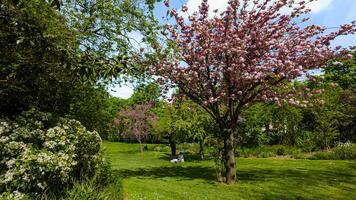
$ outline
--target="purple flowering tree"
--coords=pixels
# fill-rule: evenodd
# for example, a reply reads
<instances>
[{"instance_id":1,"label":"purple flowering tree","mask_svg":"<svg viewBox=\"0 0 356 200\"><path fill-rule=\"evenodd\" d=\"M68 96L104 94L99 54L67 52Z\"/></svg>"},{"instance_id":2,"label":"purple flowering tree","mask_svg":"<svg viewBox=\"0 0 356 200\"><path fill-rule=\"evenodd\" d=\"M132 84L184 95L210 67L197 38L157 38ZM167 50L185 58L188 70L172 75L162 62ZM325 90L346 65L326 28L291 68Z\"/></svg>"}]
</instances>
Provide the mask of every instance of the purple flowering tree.
<instances>
[{"instance_id":1,"label":"purple flowering tree","mask_svg":"<svg viewBox=\"0 0 356 200\"><path fill-rule=\"evenodd\" d=\"M151 111L153 104L151 103L144 104L140 104L120 109L115 120L114 119L114 124L120 124L124 126L123 136L132 138L133 137L139 142L140 146L140 151L143 152L142 141L148 136L149 132L156 121L158 120L156 115Z\"/></svg>"}]
</instances>

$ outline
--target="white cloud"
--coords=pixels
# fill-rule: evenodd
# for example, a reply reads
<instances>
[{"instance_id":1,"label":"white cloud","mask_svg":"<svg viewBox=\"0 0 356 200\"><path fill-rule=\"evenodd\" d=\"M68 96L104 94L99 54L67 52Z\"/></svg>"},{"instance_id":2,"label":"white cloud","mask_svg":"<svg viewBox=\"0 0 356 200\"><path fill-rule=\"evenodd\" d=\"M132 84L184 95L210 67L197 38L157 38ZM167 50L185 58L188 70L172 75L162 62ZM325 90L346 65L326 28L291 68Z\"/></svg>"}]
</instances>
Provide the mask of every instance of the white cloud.
<instances>
[{"instance_id":1,"label":"white cloud","mask_svg":"<svg viewBox=\"0 0 356 200\"><path fill-rule=\"evenodd\" d=\"M229 0L208 0L209 8L209 16L212 17L214 16L213 10L218 9L220 12L225 11ZM325 9L331 4L333 0L317 0L317 1L309 3L308 6L312 11L312 13L317 13ZM199 6L202 2L202 0L188 0L186 4L188 8L188 13L191 14L194 12L199 11ZM250 0L251 2L252 4L252 0ZM300 1L302 0L298 0L296 1ZM183 14L183 16L187 16L185 15Z\"/></svg>"},{"instance_id":2,"label":"white cloud","mask_svg":"<svg viewBox=\"0 0 356 200\"><path fill-rule=\"evenodd\" d=\"M225 11L229 0L210 0L208 1L209 7L209 16L212 17L214 16L213 10L218 9L220 12ZM201 4L203 0L188 0L186 4L188 8L188 13L191 14L199 11L199 7ZM183 16L187 16L185 15L183 14Z\"/></svg>"},{"instance_id":3,"label":"white cloud","mask_svg":"<svg viewBox=\"0 0 356 200\"><path fill-rule=\"evenodd\" d=\"M311 9L311 13L318 13L325 9L331 4L333 0L316 0L316 1L308 3L307 6L307 8ZM290 13L291 11L291 9L286 7L281 9L281 13L286 14ZM296 4L301 1L304 1L302 0L296 0Z\"/></svg>"},{"instance_id":4,"label":"white cloud","mask_svg":"<svg viewBox=\"0 0 356 200\"><path fill-rule=\"evenodd\" d=\"M110 87L109 88L108 90L111 95L115 97L119 97L125 99L127 99L131 97L134 91L133 90L133 85L129 85L125 84L127 85L114 85Z\"/></svg>"},{"instance_id":5,"label":"white cloud","mask_svg":"<svg viewBox=\"0 0 356 200\"><path fill-rule=\"evenodd\" d=\"M313 13L317 13L325 9L331 4L333 0L319 0L314 2L313 3L312 1L308 7L312 10Z\"/></svg>"},{"instance_id":6,"label":"white cloud","mask_svg":"<svg viewBox=\"0 0 356 200\"><path fill-rule=\"evenodd\" d=\"M220 11L224 11L226 8L228 4L228 0L211 0L209 1L208 2L210 11L212 14L212 10L218 9ZM190 10L191 13L199 10L199 6L202 2L202 0L188 0L187 5L187 6Z\"/></svg>"}]
</instances>

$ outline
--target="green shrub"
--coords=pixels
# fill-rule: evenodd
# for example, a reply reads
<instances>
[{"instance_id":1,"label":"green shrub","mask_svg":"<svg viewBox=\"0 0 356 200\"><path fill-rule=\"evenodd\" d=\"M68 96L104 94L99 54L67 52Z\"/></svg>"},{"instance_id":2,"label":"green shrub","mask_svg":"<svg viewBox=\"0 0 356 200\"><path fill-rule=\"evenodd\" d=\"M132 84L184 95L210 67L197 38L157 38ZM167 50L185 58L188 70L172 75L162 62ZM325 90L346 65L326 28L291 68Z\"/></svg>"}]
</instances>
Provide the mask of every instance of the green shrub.
<instances>
[{"instance_id":1,"label":"green shrub","mask_svg":"<svg viewBox=\"0 0 356 200\"><path fill-rule=\"evenodd\" d=\"M316 160L334 160L334 158L332 152L327 152L323 151L321 152L317 152L310 157L309 159Z\"/></svg>"},{"instance_id":2,"label":"green shrub","mask_svg":"<svg viewBox=\"0 0 356 200\"><path fill-rule=\"evenodd\" d=\"M93 181L94 180L83 181L79 182L79 181L75 182L72 189L67 191L66 196L61 199L68 200L114 200L123 199L122 194L120 181L117 179L116 181L111 183L104 188L98 188Z\"/></svg>"},{"instance_id":3,"label":"green shrub","mask_svg":"<svg viewBox=\"0 0 356 200\"><path fill-rule=\"evenodd\" d=\"M110 132L109 132L107 136L107 140L112 142L116 142L120 141L120 136L118 132L119 131L114 130Z\"/></svg>"},{"instance_id":4,"label":"green shrub","mask_svg":"<svg viewBox=\"0 0 356 200\"><path fill-rule=\"evenodd\" d=\"M296 143L297 147L298 147L304 152L312 152L316 150L317 148L316 144L315 143L314 137L314 133L309 131L303 131L302 135L297 138Z\"/></svg>"},{"instance_id":5,"label":"green shrub","mask_svg":"<svg viewBox=\"0 0 356 200\"><path fill-rule=\"evenodd\" d=\"M102 200L107 199L107 197L104 193L98 192L98 189L95 184L93 180L88 180L86 181L79 181L75 182L71 190L68 191L66 195L65 199L72 200L83 200L81 199L90 200Z\"/></svg>"},{"instance_id":6,"label":"green shrub","mask_svg":"<svg viewBox=\"0 0 356 200\"><path fill-rule=\"evenodd\" d=\"M356 144L348 143L346 143L342 144L342 143L337 146L337 147L333 149L334 157L341 160L356 160Z\"/></svg>"},{"instance_id":7,"label":"green shrub","mask_svg":"<svg viewBox=\"0 0 356 200\"><path fill-rule=\"evenodd\" d=\"M290 146L276 145L270 146L264 145L266 146L250 147L252 148L238 147L236 148L237 156L240 157L272 157L278 155L292 155L296 153L294 152L301 152L301 150L299 148Z\"/></svg>"},{"instance_id":8,"label":"green shrub","mask_svg":"<svg viewBox=\"0 0 356 200\"><path fill-rule=\"evenodd\" d=\"M296 149L292 151L291 156L292 158L297 159L306 159L307 157L307 156L304 152L303 154L303 150L299 149Z\"/></svg>"},{"instance_id":9,"label":"green shrub","mask_svg":"<svg viewBox=\"0 0 356 200\"><path fill-rule=\"evenodd\" d=\"M75 181L72 188L66 190L65 195L60 199L74 200L78 199L79 200L85 199L94 200L98 199L99 200L103 199L107 200L111 199L114 200L118 199L122 199L121 184L120 180L117 174L112 169L109 161L104 161L97 169L94 176L80 180ZM48 199L57 199L55 197Z\"/></svg>"},{"instance_id":10,"label":"green shrub","mask_svg":"<svg viewBox=\"0 0 356 200\"><path fill-rule=\"evenodd\" d=\"M95 175L95 170L102 164L103 156L100 151L101 137L95 132L88 131L77 120L61 119L55 127L50 128L46 128L46 123L49 121L50 115L31 110L14 120L0 119L0 189L15 194L27 194L34 197L38 196L45 191L57 192L60 193L62 189L70 185L74 180L78 180L84 177Z\"/></svg>"},{"instance_id":11,"label":"green shrub","mask_svg":"<svg viewBox=\"0 0 356 200\"><path fill-rule=\"evenodd\" d=\"M265 158L272 157L276 156L276 154L272 152L267 151L263 151L265 152L261 152L260 155L259 153L257 157L260 158Z\"/></svg>"},{"instance_id":12,"label":"green shrub","mask_svg":"<svg viewBox=\"0 0 356 200\"><path fill-rule=\"evenodd\" d=\"M170 152L170 147L166 145L157 145L159 146L154 146L153 149L153 151L162 152Z\"/></svg>"},{"instance_id":13,"label":"green shrub","mask_svg":"<svg viewBox=\"0 0 356 200\"><path fill-rule=\"evenodd\" d=\"M286 155L286 151L284 147L279 147L276 152L277 155Z\"/></svg>"},{"instance_id":14,"label":"green shrub","mask_svg":"<svg viewBox=\"0 0 356 200\"><path fill-rule=\"evenodd\" d=\"M299 159L305 159L308 157L304 154L300 153L296 153L292 155L292 158Z\"/></svg>"},{"instance_id":15,"label":"green shrub","mask_svg":"<svg viewBox=\"0 0 356 200\"><path fill-rule=\"evenodd\" d=\"M112 180L105 185L98 185L97 180L94 178L84 181L76 181L73 186L70 190L67 190L66 195L61 199L70 200L84 200L82 199L89 200L112 200L123 199L121 188L122 190L120 179L116 178Z\"/></svg>"},{"instance_id":16,"label":"green shrub","mask_svg":"<svg viewBox=\"0 0 356 200\"><path fill-rule=\"evenodd\" d=\"M157 146L153 148L153 151L161 152L162 151L162 147L158 146Z\"/></svg>"}]
</instances>

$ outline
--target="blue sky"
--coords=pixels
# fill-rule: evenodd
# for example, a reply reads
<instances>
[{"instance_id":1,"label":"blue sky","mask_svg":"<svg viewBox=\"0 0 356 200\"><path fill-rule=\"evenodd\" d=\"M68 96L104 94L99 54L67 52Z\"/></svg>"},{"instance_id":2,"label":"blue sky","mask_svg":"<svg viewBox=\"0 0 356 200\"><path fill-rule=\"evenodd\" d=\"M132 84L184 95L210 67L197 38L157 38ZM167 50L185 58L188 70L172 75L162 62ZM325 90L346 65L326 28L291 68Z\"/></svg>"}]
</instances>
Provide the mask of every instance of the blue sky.
<instances>
[{"instance_id":1,"label":"blue sky","mask_svg":"<svg viewBox=\"0 0 356 200\"><path fill-rule=\"evenodd\" d=\"M356 19L356 0L319 0L309 5L313 12L309 14L310 19L310 23L314 24L321 25L328 27L337 27L342 24L348 23ZM128 84L126 85L113 85L109 90L110 94L116 97L128 98L132 95L133 91L133 84ZM198 9L198 6L202 0L171 0L170 5L178 10L183 4L187 4L189 10L193 11ZM333 42L333 46L339 45L344 46L356 46L356 35L352 35L350 36L344 36L337 39ZM210 8L217 9L221 10L225 7L228 0L209 0ZM158 19L161 19L161 17L166 15L167 9L163 5L163 3L157 3L155 14ZM136 40L140 40L140 35L134 32L133 36Z\"/></svg>"}]
</instances>

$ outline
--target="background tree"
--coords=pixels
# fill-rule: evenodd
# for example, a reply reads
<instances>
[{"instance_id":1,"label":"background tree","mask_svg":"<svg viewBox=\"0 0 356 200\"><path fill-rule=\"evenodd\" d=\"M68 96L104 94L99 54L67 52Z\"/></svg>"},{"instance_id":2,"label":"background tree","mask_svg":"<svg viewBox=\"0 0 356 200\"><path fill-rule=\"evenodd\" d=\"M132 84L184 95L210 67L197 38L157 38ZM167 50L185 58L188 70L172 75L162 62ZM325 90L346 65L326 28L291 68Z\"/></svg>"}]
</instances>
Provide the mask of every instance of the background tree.
<instances>
[{"instance_id":1,"label":"background tree","mask_svg":"<svg viewBox=\"0 0 356 200\"><path fill-rule=\"evenodd\" d=\"M236 140L238 144L249 147L254 146L259 146L267 144L271 144L274 139L271 125L272 119L272 110L274 106L268 103L257 103L247 109L242 111L241 115L245 121L238 127L237 131Z\"/></svg>"},{"instance_id":2,"label":"background tree","mask_svg":"<svg viewBox=\"0 0 356 200\"><path fill-rule=\"evenodd\" d=\"M276 89L284 87L306 70L321 67L338 51L330 48L330 42L340 35L355 33L356 22L341 26L339 30L325 35L326 28L315 25L307 25L302 27L298 22L305 22L309 20L299 17L310 12L306 6L309 1L302 1L297 5L290 1L281 0L273 1L248 1L230 0L226 9L221 15L216 14L213 18L209 18L209 6L206 0L199 6L199 11L188 16L188 21L175 10L169 10L175 21L174 25L167 24L166 29L161 32L167 37L168 47L174 48L162 50L163 48L153 45L159 58L159 63L152 68L152 72L170 81L185 95L204 108L214 119L220 130L219 138L224 144L224 156L226 183L231 184L236 181L236 170L234 146L234 133L239 125L240 114L245 107L256 101L274 101L279 105L284 101L291 103L298 103L293 93L285 94L276 93ZM291 7L291 11L286 14L281 14L281 9ZM181 12L187 12L188 8L184 5ZM167 6L170 2L164 1Z\"/></svg>"},{"instance_id":3,"label":"background tree","mask_svg":"<svg viewBox=\"0 0 356 200\"><path fill-rule=\"evenodd\" d=\"M143 104L151 102L156 102L156 104L159 100L160 94L160 89L158 84L154 83L140 83L139 85L134 88L134 92L132 96L128 99L128 104L134 105L137 104Z\"/></svg>"},{"instance_id":4,"label":"background tree","mask_svg":"<svg viewBox=\"0 0 356 200\"><path fill-rule=\"evenodd\" d=\"M177 144L181 138L180 137L181 130L182 129L178 130L180 126L177 123L179 119L179 111L177 105L165 102L161 102L160 104L155 110L159 118L157 119L159 119L155 127L155 133L159 135L163 138L167 139L171 149L171 155L176 157L177 153Z\"/></svg>"},{"instance_id":5,"label":"background tree","mask_svg":"<svg viewBox=\"0 0 356 200\"><path fill-rule=\"evenodd\" d=\"M338 107L341 104L345 106L344 113L350 120L345 120L341 123L339 123L339 128L341 136L340 140L344 142L349 141L356 141L356 114L355 116L356 110L356 52L350 52L347 59L342 59L335 62L330 63L325 69L325 75L326 81L333 84L338 84L343 90L339 92L341 92L338 103Z\"/></svg>"},{"instance_id":6,"label":"background tree","mask_svg":"<svg viewBox=\"0 0 356 200\"><path fill-rule=\"evenodd\" d=\"M136 105L129 107L120 109L114 122L115 125L119 125L122 124L125 128L123 133L123 136L130 137L130 138L134 137L140 144L140 148L141 152L143 152L143 148L142 143L144 139L148 137L148 135L157 119L156 115L151 111L153 104L149 103L146 104Z\"/></svg>"},{"instance_id":7,"label":"background tree","mask_svg":"<svg viewBox=\"0 0 356 200\"><path fill-rule=\"evenodd\" d=\"M334 62L330 62L325 69L325 76L326 80L332 82L336 83L344 89L347 89L355 86L356 82L356 51L348 54L348 59L342 59Z\"/></svg>"},{"instance_id":8,"label":"background tree","mask_svg":"<svg viewBox=\"0 0 356 200\"><path fill-rule=\"evenodd\" d=\"M343 104L345 106L344 113L347 117L348 120L344 120L339 126L340 132L341 133L340 140L342 142L348 142L346 141L356 142L356 91L356 87L352 87L342 92L338 102L339 104Z\"/></svg>"},{"instance_id":9,"label":"background tree","mask_svg":"<svg viewBox=\"0 0 356 200\"><path fill-rule=\"evenodd\" d=\"M272 116L271 127L274 130L270 130L270 133L277 135L278 139L277 143L279 144L292 145L296 145L297 139L300 135L301 131L301 125L302 115L299 108L297 107L286 104L285 104L281 107L279 107L275 105L273 105L271 115Z\"/></svg>"},{"instance_id":10,"label":"background tree","mask_svg":"<svg viewBox=\"0 0 356 200\"><path fill-rule=\"evenodd\" d=\"M285 104L278 106L274 103L269 102L265 103L260 102L255 104L244 110L241 114L244 120L240 127L238 128L237 139L238 144L251 147L257 146L278 144L289 145L296 145L298 139L301 135L303 126L301 122L303 117L302 112L300 107L293 106Z\"/></svg>"},{"instance_id":11,"label":"background tree","mask_svg":"<svg viewBox=\"0 0 356 200\"><path fill-rule=\"evenodd\" d=\"M107 92L105 87L83 87L83 91L78 91L72 100L70 104L70 109L67 117L73 118L79 121L88 129L92 131L94 130L98 132L103 139L107 139L113 130L111 128L111 124L116 115L117 111L120 107L121 102L120 99L113 97Z\"/></svg>"},{"instance_id":12,"label":"background tree","mask_svg":"<svg viewBox=\"0 0 356 200\"><path fill-rule=\"evenodd\" d=\"M204 159L204 148L209 138L211 138L217 132L215 129L216 126L214 121L209 114L204 111L201 107L190 100L183 99L178 101L180 106L179 118L176 122L177 129L184 133L183 134L187 135L186 137L198 143L199 145L199 154L201 159Z\"/></svg>"},{"instance_id":13,"label":"background tree","mask_svg":"<svg viewBox=\"0 0 356 200\"><path fill-rule=\"evenodd\" d=\"M167 139L171 149L171 155L176 157L177 153L177 144L181 142L197 142L199 145L199 153L202 159L204 156L204 146L207 140L211 134L214 134L214 123L210 116L197 105L193 102L189 100L185 99L180 99L169 103L164 101L159 103L155 109L154 109L157 114L159 118L158 122L155 127L155 133L159 135L164 139Z\"/></svg>"}]
</instances>

